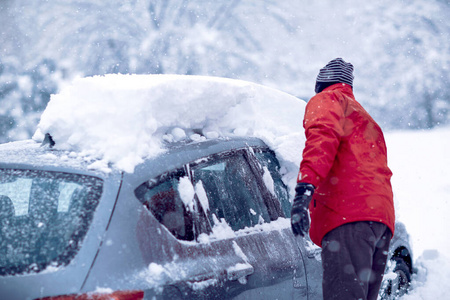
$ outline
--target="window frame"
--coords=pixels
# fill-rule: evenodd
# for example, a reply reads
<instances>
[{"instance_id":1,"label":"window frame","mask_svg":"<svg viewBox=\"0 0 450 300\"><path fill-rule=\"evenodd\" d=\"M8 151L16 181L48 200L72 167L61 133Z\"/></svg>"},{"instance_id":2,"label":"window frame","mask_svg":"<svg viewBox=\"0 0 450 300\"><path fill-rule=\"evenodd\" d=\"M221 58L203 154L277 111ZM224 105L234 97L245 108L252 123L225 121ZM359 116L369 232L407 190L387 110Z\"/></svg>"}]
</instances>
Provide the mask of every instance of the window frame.
<instances>
[{"instance_id":1,"label":"window frame","mask_svg":"<svg viewBox=\"0 0 450 300\"><path fill-rule=\"evenodd\" d=\"M252 174L261 193L263 203L269 215L270 221L276 220L280 217L286 217L281 207L281 203L268 189L263 179L264 170L253 152L255 148L262 151L270 151L270 149L266 147L242 147L221 152L206 156L194 162L187 164L190 171L190 175L192 184L195 184L193 178L192 170L194 170L203 166L207 166L211 164L211 162L222 160L241 154L247 163ZM204 212L208 221L209 219L206 212Z\"/></svg>"},{"instance_id":2,"label":"window frame","mask_svg":"<svg viewBox=\"0 0 450 300\"><path fill-rule=\"evenodd\" d=\"M263 167L259 160L256 156L254 151L267 152L271 153L276 158L275 153L267 147L243 147L239 148L231 149L205 156L185 164L181 167L167 171L140 184L134 190L134 195L136 198L155 219L157 219L148 205L145 204L138 196L137 191L141 186L146 185L148 189L155 187L164 182L173 175L179 180L182 177L187 176L195 189L195 184L193 173L195 169L208 166L217 161L225 160L236 156L241 155L246 162L260 192L263 202L259 205L264 205L268 212L270 221L274 221L281 217L286 218L279 199L269 191L263 179L264 173ZM193 241L198 241L198 237L202 234L211 234L213 225L211 223L207 213L203 208L196 191L194 197L194 211L186 211L192 223ZM175 236L162 222L158 221L175 239L182 241L186 241Z\"/></svg>"},{"instance_id":3,"label":"window frame","mask_svg":"<svg viewBox=\"0 0 450 300\"><path fill-rule=\"evenodd\" d=\"M254 150L264 152L271 152L276 159L275 153L268 148L260 147L252 147L250 148L246 148L246 152L248 156L248 161L251 166L254 173L258 181L258 184L263 192L265 201L270 215L272 220L275 220L281 217L285 218L286 217L281 206L280 200L274 195L270 191L266 185L263 178L264 174L264 170L263 167L254 153Z\"/></svg>"},{"instance_id":4,"label":"window frame","mask_svg":"<svg viewBox=\"0 0 450 300\"><path fill-rule=\"evenodd\" d=\"M280 176L280 180L281 184L280 188L286 192L287 199L285 205L289 206L283 209L283 204L281 199L271 193L266 186L265 186L269 193L269 197L274 198L274 201L278 204L280 209L282 213L282 217L286 218L290 218L290 212L291 204L289 196L289 190L287 186L284 182L281 173L279 173L279 170L275 170ZM276 167L281 168L280 164L275 152L269 148L258 147L260 148L252 148L257 152L262 154L267 153L272 156L275 160ZM263 165L262 166L260 160L257 156L256 153L252 153L252 156L255 161L256 167L259 171L262 177L264 176L264 172ZM273 180L273 174L268 166L268 170ZM274 179L274 188L276 194L276 183Z\"/></svg>"},{"instance_id":5,"label":"window frame","mask_svg":"<svg viewBox=\"0 0 450 300\"><path fill-rule=\"evenodd\" d=\"M138 190L142 188L151 189L164 183L171 178L175 178L179 181L183 177L187 176L192 184L192 179L187 165L182 166L184 167L177 168L163 173L138 185L134 190L133 193L136 198L155 219L176 239L180 241L197 241L199 235L206 232L211 232L211 228L209 222L201 221L206 215L203 211L196 194L194 196L194 200L193 211L188 211L184 205L184 219L188 218L192 226L192 233L193 239L189 239L189 240L178 237L162 222L156 217L151 208L145 201L140 198Z\"/></svg>"}]
</instances>

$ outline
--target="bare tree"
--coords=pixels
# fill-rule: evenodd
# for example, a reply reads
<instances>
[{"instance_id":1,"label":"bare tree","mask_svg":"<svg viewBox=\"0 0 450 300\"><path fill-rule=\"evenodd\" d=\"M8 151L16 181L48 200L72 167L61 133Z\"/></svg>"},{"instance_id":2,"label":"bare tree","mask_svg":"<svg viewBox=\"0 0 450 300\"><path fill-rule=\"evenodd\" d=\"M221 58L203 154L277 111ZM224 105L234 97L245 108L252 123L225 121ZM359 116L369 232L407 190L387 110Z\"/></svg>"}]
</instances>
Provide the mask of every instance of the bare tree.
<instances>
[{"instance_id":1,"label":"bare tree","mask_svg":"<svg viewBox=\"0 0 450 300\"><path fill-rule=\"evenodd\" d=\"M405 128L427 128L450 121L449 109L450 25L446 20L450 10L449 4L441 0L411 0L407 5L387 0L374 1L361 6L357 0L325 1L312 2L308 1L176 0L55 0L49 1L5 0L0 2L0 41L3 53L0 57L0 109L0 128L15 139L22 138L34 130L34 126L51 93L55 93L62 82L78 75L84 76L111 73L166 73L208 75L244 79L275 87L306 99L313 96L314 79L319 68L332 58L342 56L355 64L355 90L360 100L386 127Z\"/></svg>"}]
</instances>

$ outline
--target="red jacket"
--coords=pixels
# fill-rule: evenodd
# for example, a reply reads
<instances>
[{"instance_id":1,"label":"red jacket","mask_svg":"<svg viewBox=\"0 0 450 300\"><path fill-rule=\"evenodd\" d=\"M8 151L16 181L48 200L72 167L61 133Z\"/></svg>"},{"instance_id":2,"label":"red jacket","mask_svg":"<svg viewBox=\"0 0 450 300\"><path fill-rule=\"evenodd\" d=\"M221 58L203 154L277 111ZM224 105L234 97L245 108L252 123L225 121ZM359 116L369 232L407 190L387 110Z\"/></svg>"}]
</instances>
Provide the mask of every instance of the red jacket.
<instances>
[{"instance_id":1,"label":"red jacket","mask_svg":"<svg viewBox=\"0 0 450 300\"><path fill-rule=\"evenodd\" d=\"M343 224L358 221L375 221L385 223L394 232L395 217L392 190L390 180L392 173L387 165L387 152L383 133L378 125L355 99L350 86L343 83L339 83L326 88L311 99L306 106L304 122L306 141L298 181L310 183L317 187L309 208L311 217L310 237L315 244L321 246L322 238L331 230Z\"/></svg>"}]
</instances>

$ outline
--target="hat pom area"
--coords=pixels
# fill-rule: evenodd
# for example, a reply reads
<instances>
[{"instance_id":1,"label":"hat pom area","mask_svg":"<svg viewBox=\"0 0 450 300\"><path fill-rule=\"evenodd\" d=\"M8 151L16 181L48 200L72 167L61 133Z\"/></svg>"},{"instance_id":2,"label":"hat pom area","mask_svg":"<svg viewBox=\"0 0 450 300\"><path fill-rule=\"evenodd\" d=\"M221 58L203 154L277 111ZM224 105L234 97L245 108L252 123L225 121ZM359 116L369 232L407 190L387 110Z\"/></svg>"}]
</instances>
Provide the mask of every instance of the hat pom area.
<instances>
[{"instance_id":1,"label":"hat pom area","mask_svg":"<svg viewBox=\"0 0 450 300\"><path fill-rule=\"evenodd\" d=\"M321 69L317 77L316 82L327 83L344 83L349 85L353 87L353 78L354 80L353 71L353 64L346 62L341 58L336 58L329 62L326 66Z\"/></svg>"}]
</instances>

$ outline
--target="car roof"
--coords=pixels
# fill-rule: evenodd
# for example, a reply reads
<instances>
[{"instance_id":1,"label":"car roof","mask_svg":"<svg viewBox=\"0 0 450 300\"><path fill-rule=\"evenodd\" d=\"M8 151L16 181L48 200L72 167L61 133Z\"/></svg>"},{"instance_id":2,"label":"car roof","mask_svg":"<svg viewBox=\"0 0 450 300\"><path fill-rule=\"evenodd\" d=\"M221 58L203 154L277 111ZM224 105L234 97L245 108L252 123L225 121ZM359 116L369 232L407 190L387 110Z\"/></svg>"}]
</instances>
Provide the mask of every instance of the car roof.
<instances>
[{"instance_id":1,"label":"car roof","mask_svg":"<svg viewBox=\"0 0 450 300\"><path fill-rule=\"evenodd\" d=\"M54 170L75 169L81 171L89 171L89 165L93 162L87 160L77 153L72 151L53 149L47 146L44 146L39 143L32 140L20 141L12 142L0 145L0 166L11 168L26 168L37 169Z\"/></svg>"},{"instance_id":2,"label":"car roof","mask_svg":"<svg viewBox=\"0 0 450 300\"><path fill-rule=\"evenodd\" d=\"M53 171L64 171L95 175L103 177L112 172L122 172L110 166L109 172L95 167L96 160L89 158L75 151L67 150L61 150L30 140L14 142L4 144L0 144L0 167L15 168L22 168L39 169ZM261 139L250 137L235 137L233 138L219 138L196 142L173 143L165 145L166 151L155 157L145 159L141 164L137 165L133 173L126 173L127 177L140 177L142 171L149 175L149 169L156 175L160 174L168 170L178 168L187 163L215 153L248 147L268 147Z\"/></svg>"},{"instance_id":3,"label":"car roof","mask_svg":"<svg viewBox=\"0 0 450 300\"><path fill-rule=\"evenodd\" d=\"M126 173L124 174L128 181L141 180L145 178L152 178L162 174L168 171L183 167L186 163L194 162L205 157L215 154L245 148L269 148L261 139L252 137L235 137L233 138L221 138L208 140L200 142L195 142L182 145L174 145L166 152L154 158L148 159L136 167L134 173Z\"/></svg>"}]
</instances>

